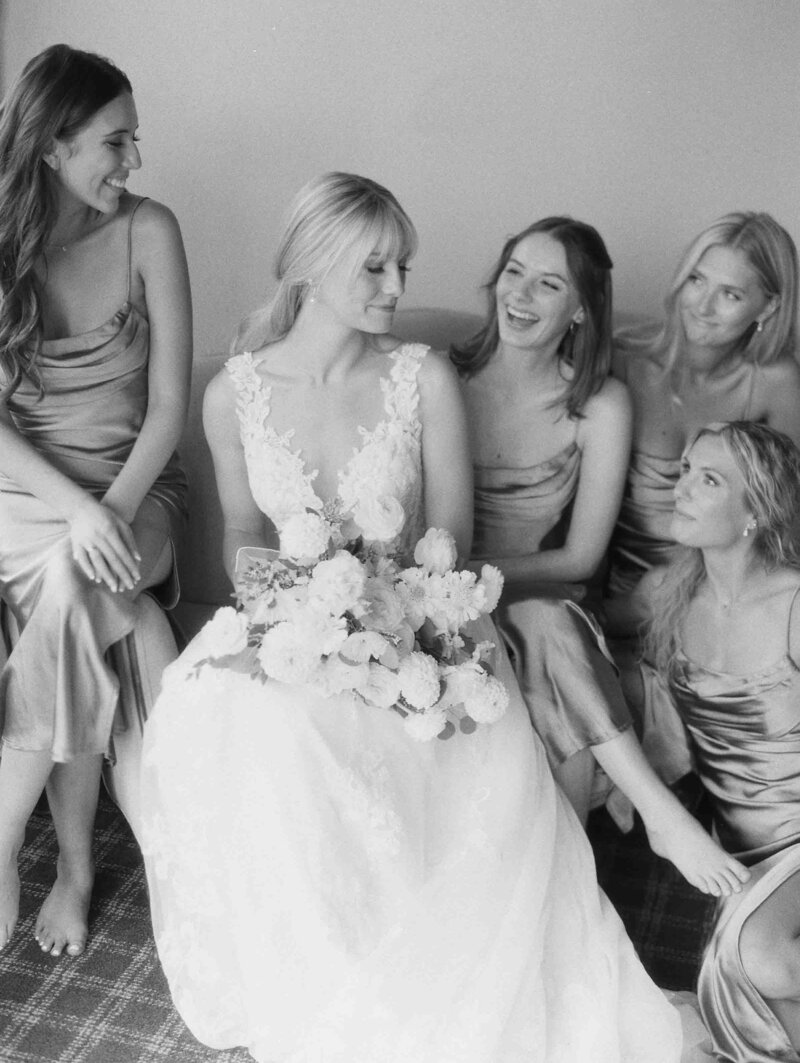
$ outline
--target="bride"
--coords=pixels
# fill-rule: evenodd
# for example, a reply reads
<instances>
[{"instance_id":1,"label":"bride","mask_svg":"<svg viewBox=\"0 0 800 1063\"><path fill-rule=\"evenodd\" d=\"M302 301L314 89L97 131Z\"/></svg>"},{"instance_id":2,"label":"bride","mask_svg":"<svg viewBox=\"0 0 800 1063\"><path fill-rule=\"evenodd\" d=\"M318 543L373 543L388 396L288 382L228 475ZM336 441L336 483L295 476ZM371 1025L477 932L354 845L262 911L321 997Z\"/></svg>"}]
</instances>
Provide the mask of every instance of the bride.
<instances>
[{"instance_id":1,"label":"bride","mask_svg":"<svg viewBox=\"0 0 800 1063\"><path fill-rule=\"evenodd\" d=\"M156 941L176 1007L197 1038L215 1048L243 1045L263 1063L674 1063L682 1057L679 1015L645 975L618 918L597 886L591 852L577 819L556 789L498 638L496 673L510 691L510 705L500 721L445 741L416 742L398 714L343 694L326 698L303 687L204 664L223 628L219 613L168 671L145 736L143 793L144 845ZM225 520L225 564L235 583L239 550L270 546L297 514L338 512L346 518L345 532L409 555L426 525L450 530L464 559L469 556L472 521L469 452L457 380L445 360L419 345L399 343L389 332L417 238L412 224L390 192L366 178L333 172L307 184L295 203L277 258L278 289L270 308L244 323L232 357L206 393L205 418ZM728 870L719 872L720 893L739 888Z\"/></svg>"}]
</instances>

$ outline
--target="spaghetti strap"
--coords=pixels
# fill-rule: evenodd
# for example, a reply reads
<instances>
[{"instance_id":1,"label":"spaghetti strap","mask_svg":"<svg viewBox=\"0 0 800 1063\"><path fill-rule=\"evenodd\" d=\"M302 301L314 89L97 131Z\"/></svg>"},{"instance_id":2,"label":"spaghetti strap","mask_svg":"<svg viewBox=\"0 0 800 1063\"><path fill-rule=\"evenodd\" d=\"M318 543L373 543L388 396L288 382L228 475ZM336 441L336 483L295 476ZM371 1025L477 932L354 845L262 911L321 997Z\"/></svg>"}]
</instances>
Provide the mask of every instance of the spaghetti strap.
<instances>
[{"instance_id":1,"label":"spaghetti strap","mask_svg":"<svg viewBox=\"0 0 800 1063\"><path fill-rule=\"evenodd\" d=\"M132 227L135 214L138 209L147 197L140 197L134 205L129 215L127 245L127 290L126 301L130 303L131 297L132 267Z\"/></svg>"},{"instance_id":2,"label":"spaghetti strap","mask_svg":"<svg viewBox=\"0 0 800 1063\"><path fill-rule=\"evenodd\" d=\"M795 606L800 595L800 584L795 591L792 597L789 608L787 627L787 656L797 668L800 668L800 662L796 661L792 655L792 641L791 636L793 615L794 617Z\"/></svg>"}]
</instances>

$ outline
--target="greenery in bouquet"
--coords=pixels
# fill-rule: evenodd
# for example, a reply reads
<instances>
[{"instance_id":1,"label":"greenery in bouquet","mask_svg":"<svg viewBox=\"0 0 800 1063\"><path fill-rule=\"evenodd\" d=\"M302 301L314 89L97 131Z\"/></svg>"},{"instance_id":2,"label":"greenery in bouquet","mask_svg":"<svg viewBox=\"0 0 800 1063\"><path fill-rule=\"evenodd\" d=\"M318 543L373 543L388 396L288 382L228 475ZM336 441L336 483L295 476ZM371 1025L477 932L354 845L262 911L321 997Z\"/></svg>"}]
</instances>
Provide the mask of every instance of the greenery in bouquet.
<instances>
[{"instance_id":1,"label":"greenery in bouquet","mask_svg":"<svg viewBox=\"0 0 800 1063\"><path fill-rule=\"evenodd\" d=\"M303 685L325 697L350 692L368 704L399 712L409 733L416 739L449 738L458 729L465 734L500 718L508 705L508 692L491 670L492 642L474 640L464 628L472 621L496 608L502 588L502 574L487 564L479 575L456 569L457 553L452 535L441 529L429 529L414 550L415 566L403 567L397 558L382 551L380 543L344 540L338 514L308 512L292 517L281 531L281 551L260 551L243 565L237 579L238 608L222 607L203 631L208 645L215 649L195 667L213 666L249 672L254 678Z\"/></svg>"}]
</instances>

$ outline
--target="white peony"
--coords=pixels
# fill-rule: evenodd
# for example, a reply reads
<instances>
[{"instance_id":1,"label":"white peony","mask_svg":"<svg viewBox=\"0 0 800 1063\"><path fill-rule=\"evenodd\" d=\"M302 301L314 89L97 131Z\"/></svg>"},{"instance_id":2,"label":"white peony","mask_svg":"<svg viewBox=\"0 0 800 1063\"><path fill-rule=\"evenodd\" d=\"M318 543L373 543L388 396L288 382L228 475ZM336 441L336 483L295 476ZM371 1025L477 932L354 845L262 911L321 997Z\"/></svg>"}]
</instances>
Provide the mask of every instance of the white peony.
<instances>
[{"instance_id":1,"label":"white peony","mask_svg":"<svg viewBox=\"0 0 800 1063\"><path fill-rule=\"evenodd\" d=\"M213 617L203 628L202 637L210 655L217 657L233 655L242 651L247 647L248 624L247 615L230 606L224 606L217 610Z\"/></svg>"},{"instance_id":2,"label":"white peony","mask_svg":"<svg viewBox=\"0 0 800 1063\"><path fill-rule=\"evenodd\" d=\"M280 533L280 545L282 554L293 559L304 560L319 558L328 548L332 531L331 525L317 513L307 512L294 515L287 520Z\"/></svg>"},{"instance_id":3,"label":"white peony","mask_svg":"<svg viewBox=\"0 0 800 1063\"><path fill-rule=\"evenodd\" d=\"M405 519L405 513L402 505L396 497L387 494L377 495L369 495L359 500L353 510L353 517L361 530L365 541L389 542L401 532Z\"/></svg>"},{"instance_id":4,"label":"white peony","mask_svg":"<svg viewBox=\"0 0 800 1063\"><path fill-rule=\"evenodd\" d=\"M426 653L414 651L401 661L398 673L401 693L408 703L419 710L429 709L439 700L441 688L438 665L436 661Z\"/></svg>"},{"instance_id":5,"label":"white peony","mask_svg":"<svg viewBox=\"0 0 800 1063\"><path fill-rule=\"evenodd\" d=\"M442 575L454 568L457 560L457 547L453 536L448 530L430 528L418 542L414 552L414 559L416 563L428 571Z\"/></svg>"},{"instance_id":6,"label":"white peony","mask_svg":"<svg viewBox=\"0 0 800 1063\"><path fill-rule=\"evenodd\" d=\"M308 585L309 603L318 608L327 609L330 613L340 615L348 611L356 611L360 613L359 603L365 587L366 575L362 564L355 556L344 550L339 550L332 558L319 562L314 569Z\"/></svg>"},{"instance_id":7,"label":"white peony","mask_svg":"<svg viewBox=\"0 0 800 1063\"><path fill-rule=\"evenodd\" d=\"M406 716L403 722L406 731L412 738L418 741L429 741L436 738L443 730L447 722L445 712L435 710L426 712L412 713Z\"/></svg>"},{"instance_id":8,"label":"white peony","mask_svg":"<svg viewBox=\"0 0 800 1063\"><path fill-rule=\"evenodd\" d=\"M496 609L502 593L504 582L504 577L502 573L497 567L486 564L482 566L478 587L483 591L484 599L481 612L490 613Z\"/></svg>"},{"instance_id":9,"label":"white peony","mask_svg":"<svg viewBox=\"0 0 800 1063\"><path fill-rule=\"evenodd\" d=\"M288 621L284 621L269 629L264 635L257 654L259 662L267 675L281 682L296 684L303 684L309 679L319 663L320 655L317 647L309 644L302 628Z\"/></svg>"},{"instance_id":10,"label":"white peony","mask_svg":"<svg viewBox=\"0 0 800 1063\"><path fill-rule=\"evenodd\" d=\"M509 703L509 697L507 689L497 678L484 671L481 667L470 661L455 667L447 673L445 694L442 700L448 705L463 705L465 713L478 723L494 723L504 715Z\"/></svg>"}]
</instances>

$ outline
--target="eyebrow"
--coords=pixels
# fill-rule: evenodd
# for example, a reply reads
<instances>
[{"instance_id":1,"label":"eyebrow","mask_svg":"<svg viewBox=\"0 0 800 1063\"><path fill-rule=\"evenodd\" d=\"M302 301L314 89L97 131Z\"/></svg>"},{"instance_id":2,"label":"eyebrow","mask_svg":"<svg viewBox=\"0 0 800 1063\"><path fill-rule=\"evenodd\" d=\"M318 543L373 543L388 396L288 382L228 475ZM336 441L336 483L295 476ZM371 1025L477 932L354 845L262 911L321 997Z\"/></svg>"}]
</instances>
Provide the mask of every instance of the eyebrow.
<instances>
[{"instance_id":1,"label":"eyebrow","mask_svg":"<svg viewBox=\"0 0 800 1063\"><path fill-rule=\"evenodd\" d=\"M543 271L542 276L554 277L560 280L565 284L570 284L567 278L559 273L554 271ZM511 256L508 261L507 265L513 263L524 269L529 268L524 263L512 256Z\"/></svg>"}]
</instances>

